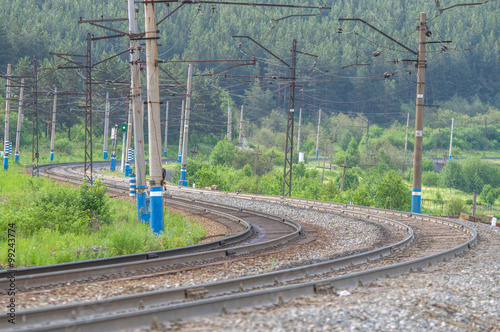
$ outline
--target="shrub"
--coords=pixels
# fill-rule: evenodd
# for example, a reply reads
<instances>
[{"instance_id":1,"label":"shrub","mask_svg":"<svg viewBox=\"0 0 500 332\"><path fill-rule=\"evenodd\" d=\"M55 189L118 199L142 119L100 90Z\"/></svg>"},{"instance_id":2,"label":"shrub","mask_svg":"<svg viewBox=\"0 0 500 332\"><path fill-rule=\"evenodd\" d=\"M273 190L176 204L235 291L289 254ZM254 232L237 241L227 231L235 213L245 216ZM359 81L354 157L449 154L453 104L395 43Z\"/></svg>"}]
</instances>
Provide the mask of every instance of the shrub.
<instances>
[{"instance_id":1,"label":"shrub","mask_svg":"<svg viewBox=\"0 0 500 332\"><path fill-rule=\"evenodd\" d=\"M422 184L426 186L437 186L439 181L439 174L432 171L432 172L427 171L422 173Z\"/></svg>"}]
</instances>

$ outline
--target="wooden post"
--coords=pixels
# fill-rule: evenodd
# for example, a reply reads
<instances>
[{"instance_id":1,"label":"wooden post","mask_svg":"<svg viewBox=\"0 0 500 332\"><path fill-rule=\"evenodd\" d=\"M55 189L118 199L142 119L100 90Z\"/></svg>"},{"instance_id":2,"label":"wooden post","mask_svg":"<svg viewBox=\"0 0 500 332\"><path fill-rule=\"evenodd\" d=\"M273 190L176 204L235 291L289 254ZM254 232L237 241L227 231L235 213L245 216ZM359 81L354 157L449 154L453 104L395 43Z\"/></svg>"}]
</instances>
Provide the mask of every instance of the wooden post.
<instances>
[{"instance_id":1,"label":"wooden post","mask_svg":"<svg viewBox=\"0 0 500 332\"><path fill-rule=\"evenodd\" d=\"M340 193L342 193L344 184L346 168L347 168L347 160L348 156L346 155L343 168L342 180L341 181Z\"/></svg>"},{"instance_id":2,"label":"wooden post","mask_svg":"<svg viewBox=\"0 0 500 332\"><path fill-rule=\"evenodd\" d=\"M259 150L260 146L258 145L255 158L253 170L253 176L255 176L256 172L257 165L258 159L259 154L260 156Z\"/></svg>"}]
</instances>

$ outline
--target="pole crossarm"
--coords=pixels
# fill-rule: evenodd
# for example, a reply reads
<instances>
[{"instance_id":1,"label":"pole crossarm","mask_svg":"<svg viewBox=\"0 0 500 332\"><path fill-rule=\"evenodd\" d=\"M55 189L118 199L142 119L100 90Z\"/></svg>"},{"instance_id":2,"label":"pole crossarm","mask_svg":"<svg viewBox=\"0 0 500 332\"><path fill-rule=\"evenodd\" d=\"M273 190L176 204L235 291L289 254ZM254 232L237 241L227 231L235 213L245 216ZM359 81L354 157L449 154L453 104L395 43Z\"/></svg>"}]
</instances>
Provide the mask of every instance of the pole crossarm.
<instances>
[{"instance_id":1,"label":"pole crossarm","mask_svg":"<svg viewBox=\"0 0 500 332\"><path fill-rule=\"evenodd\" d=\"M91 20L83 20L80 18L78 22L79 23L87 23L94 26L98 27L115 32L122 36L129 36L129 33L125 32L96 23L99 22L108 22L121 21L125 21L129 19L111 19Z\"/></svg>"},{"instance_id":2,"label":"pole crossarm","mask_svg":"<svg viewBox=\"0 0 500 332\"><path fill-rule=\"evenodd\" d=\"M308 6L298 5L276 4L255 3L237 2L217 1L195 0L154 0L150 1L136 1L136 3L170 3L193 4L214 4L233 5L252 6L275 7L295 8L314 9L331 9L331 7L325 5L319 6Z\"/></svg>"},{"instance_id":3,"label":"pole crossarm","mask_svg":"<svg viewBox=\"0 0 500 332\"><path fill-rule=\"evenodd\" d=\"M291 65L290 65L276 55L259 43L252 38L248 36L232 36L232 38L246 38L250 40L259 46L274 57L278 60L284 64L289 68L291 68Z\"/></svg>"},{"instance_id":4,"label":"pole crossarm","mask_svg":"<svg viewBox=\"0 0 500 332\"><path fill-rule=\"evenodd\" d=\"M359 21L363 23L381 34L392 41L404 48L410 52L416 55L419 53L409 48L395 39L383 32L367 22L361 19L357 18L340 18L337 20L342 21Z\"/></svg>"},{"instance_id":5,"label":"pole crossarm","mask_svg":"<svg viewBox=\"0 0 500 332\"><path fill-rule=\"evenodd\" d=\"M253 59L224 59L204 60L158 60L158 63L174 63L193 62L233 62L237 61L242 62L251 62L255 64L257 60L256 58L251 58ZM145 61L144 61L140 63L145 63Z\"/></svg>"}]
</instances>

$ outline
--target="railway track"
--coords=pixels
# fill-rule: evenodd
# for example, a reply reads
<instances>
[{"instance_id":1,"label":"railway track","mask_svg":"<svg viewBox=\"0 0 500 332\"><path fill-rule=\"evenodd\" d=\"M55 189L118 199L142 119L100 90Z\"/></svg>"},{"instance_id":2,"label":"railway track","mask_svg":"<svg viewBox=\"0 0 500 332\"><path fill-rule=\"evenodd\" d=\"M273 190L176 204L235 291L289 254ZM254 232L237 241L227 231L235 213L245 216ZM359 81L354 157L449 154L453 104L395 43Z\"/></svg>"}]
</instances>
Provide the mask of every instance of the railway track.
<instances>
[{"instance_id":1,"label":"railway track","mask_svg":"<svg viewBox=\"0 0 500 332\"><path fill-rule=\"evenodd\" d=\"M229 200L236 210L248 208L248 206L278 205L291 209L302 209L313 210L324 213L337 213L370 220L371 222L386 223L405 230L406 235L403 240L363 253L273 272L188 287L130 295L66 306L59 306L27 310L19 314L26 330L55 331L76 327L81 331L130 329L150 326L154 320L164 321L207 314L215 314L246 306L272 304L277 304L298 296L331 293L349 287L367 283L375 279L414 271L464 252L476 242L476 234L474 230L461 224L437 218L385 210L374 209L324 202L257 195L205 192L198 190L170 186L168 190L170 197L166 200L183 197L195 205L209 204L199 200L202 198L214 201ZM51 317L51 325L47 325L46 317Z\"/></svg>"}]
</instances>

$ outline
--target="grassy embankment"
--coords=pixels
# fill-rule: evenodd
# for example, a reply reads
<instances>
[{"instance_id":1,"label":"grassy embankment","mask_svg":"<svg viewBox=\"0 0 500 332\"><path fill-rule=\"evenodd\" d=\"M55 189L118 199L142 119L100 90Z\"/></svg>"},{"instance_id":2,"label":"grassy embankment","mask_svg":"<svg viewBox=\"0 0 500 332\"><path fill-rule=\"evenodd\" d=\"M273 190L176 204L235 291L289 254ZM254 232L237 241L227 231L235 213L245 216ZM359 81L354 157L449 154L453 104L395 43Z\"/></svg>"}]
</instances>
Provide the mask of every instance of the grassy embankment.
<instances>
[{"instance_id":1,"label":"grassy embankment","mask_svg":"<svg viewBox=\"0 0 500 332\"><path fill-rule=\"evenodd\" d=\"M8 258L7 243L9 224L15 228L15 248L16 266L42 265L113 256L173 248L197 243L204 234L204 230L196 224L179 215L169 211L165 211L165 234L157 236L151 233L149 226L136 222L136 208L134 204L117 199L110 199L105 193L105 188L98 183L91 187L85 185L75 188L59 184L43 178L32 178L22 173L22 169L15 165L10 165L9 170L0 172L0 265L0 269L5 267Z\"/></svg>"}]
</instances>

